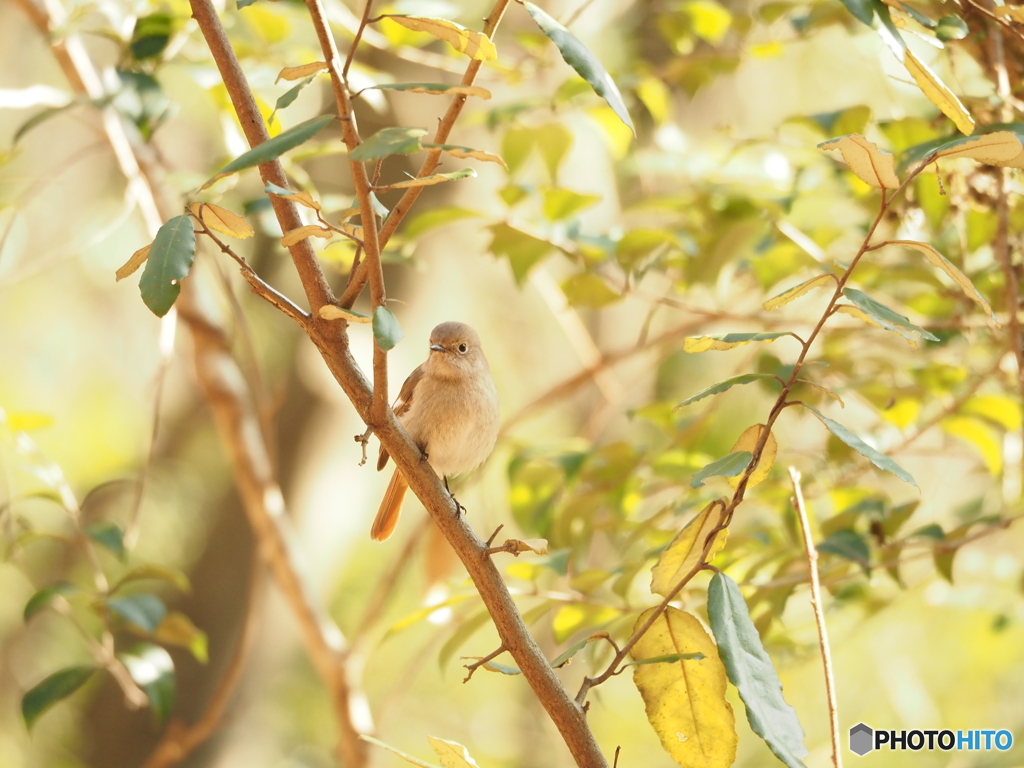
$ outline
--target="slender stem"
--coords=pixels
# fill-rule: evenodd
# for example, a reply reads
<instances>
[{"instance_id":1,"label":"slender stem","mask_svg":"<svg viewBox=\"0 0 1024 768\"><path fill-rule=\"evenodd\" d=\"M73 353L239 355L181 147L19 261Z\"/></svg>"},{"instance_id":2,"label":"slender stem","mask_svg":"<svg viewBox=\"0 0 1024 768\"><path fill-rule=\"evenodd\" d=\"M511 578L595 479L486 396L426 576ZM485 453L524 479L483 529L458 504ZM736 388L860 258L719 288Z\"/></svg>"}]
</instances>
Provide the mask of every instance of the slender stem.
<instances>
[{"instance_id":1,"label":"slender stem","mask_svg":"<svg viewBox=\"0 0 1024 768\"><path fill-rule=\"evenodd\" d=\"M818 568L818 553L813 542L800 483L800 473L791 466L788 471L794 488L794 505L798 514L807 558L810 582L811 600L818 632L825 678L832 746L832 761L835 768L842 768L838 712L830 648L822 607Z\"/></svg>"},{"instance_id":2,"label":"slender stem","mask_svg":"<svg viewBox=\"0 0 1024 768\"><path fill-rule=\"evenodd\" d=\"M341 74L342 78L347 82L347 78L350 67L353 61L364 31L370 21L370 17L373 0L366 0L362 16L360 20L359 26L350 45Z\"/></svg>"}]
</instances>

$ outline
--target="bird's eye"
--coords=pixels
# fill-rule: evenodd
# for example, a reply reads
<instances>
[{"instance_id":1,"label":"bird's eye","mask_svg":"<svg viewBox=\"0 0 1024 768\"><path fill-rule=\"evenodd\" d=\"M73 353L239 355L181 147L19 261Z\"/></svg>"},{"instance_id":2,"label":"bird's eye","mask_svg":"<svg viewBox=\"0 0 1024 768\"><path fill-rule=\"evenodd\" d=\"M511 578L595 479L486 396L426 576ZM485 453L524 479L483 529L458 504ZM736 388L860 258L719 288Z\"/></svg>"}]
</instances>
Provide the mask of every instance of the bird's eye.
<instances>
[{"instance_id":1,"label":"bird's eye","mask_svg":"<svg viewBox=\"0 0 1024 768\"><path fill-rule=\"evenodd\" d=\"M460 353L466 353L468 348L466 343L463 343L459 344L458 349Z\"/></svg>"}]
</instances>

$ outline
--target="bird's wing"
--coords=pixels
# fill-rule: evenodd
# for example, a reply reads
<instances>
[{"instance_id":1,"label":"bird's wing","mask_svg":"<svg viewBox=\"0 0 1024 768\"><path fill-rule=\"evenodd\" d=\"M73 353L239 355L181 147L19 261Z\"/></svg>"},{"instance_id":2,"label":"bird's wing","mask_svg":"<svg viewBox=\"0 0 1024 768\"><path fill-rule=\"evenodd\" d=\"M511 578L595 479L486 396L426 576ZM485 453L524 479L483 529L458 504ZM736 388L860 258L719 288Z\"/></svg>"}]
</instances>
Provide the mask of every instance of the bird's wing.
<instances>
[{"instance_id":1,"label":"bird's wing","mask_svg":"<svg viewBox=\"0 0 1024 768\"><path fill-rule=\"evenodd\" d=\"M398 397L393 407L395 414L400 418L407 412L411 406L417 384L422 378L424 374L424 366L420 365L413 371L405 381L401 389ZM381 445L377 466L378 471L382 470L387 464L389 457L387 450Z\"/></svg>"}]
</instances>

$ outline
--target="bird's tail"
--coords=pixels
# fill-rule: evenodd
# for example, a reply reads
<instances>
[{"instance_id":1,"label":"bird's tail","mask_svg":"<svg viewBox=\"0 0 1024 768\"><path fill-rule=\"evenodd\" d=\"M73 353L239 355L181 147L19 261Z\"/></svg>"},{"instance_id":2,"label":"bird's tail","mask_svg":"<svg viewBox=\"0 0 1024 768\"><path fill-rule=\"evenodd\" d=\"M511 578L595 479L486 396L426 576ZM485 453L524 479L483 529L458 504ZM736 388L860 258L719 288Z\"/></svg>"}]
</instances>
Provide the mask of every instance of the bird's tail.
<instances>
[{"instance_id":1,"label":"bird's tail","mask_svg":"<svg viewBox=\"0 0 1024 768\"><path fill-rule=\"evenodd\" d=\"M396 468L386 491L371 529L371 539L378 541L384 541L392 535L397 524L408 485L400 470Z\"/></svg>"}]
</instances>

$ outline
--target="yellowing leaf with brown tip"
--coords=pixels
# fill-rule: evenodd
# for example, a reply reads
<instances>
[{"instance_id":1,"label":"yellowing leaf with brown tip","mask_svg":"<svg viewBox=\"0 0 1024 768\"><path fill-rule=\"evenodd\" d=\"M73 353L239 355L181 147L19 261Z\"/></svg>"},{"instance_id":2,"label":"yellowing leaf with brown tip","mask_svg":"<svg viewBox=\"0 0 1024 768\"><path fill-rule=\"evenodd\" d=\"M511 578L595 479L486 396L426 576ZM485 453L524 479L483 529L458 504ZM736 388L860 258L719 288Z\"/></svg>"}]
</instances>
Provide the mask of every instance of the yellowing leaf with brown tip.
<instances>
[{"instance_id":1,"label":"yellowing leaf with brown tip","mask_svg":"<svg viewBox=\"0 0 1024 768\"><path fill-rule=\"evenodd\" d=\"M351 322L363 324L369 324L372 320L371 316L364 315L332 304L328 304L321 307L319 311L319 316L323 319L329 320L336 319L342 319Z\"/></svg>"},{"instance_id":2,"label":"yellowing leaf with brown tip","mask_svg":"<svg viewBox=\"0 0 1024 768\"><path fill-rule=\"evenodd\" d=\"M117 269L115 273L116 281L119 281L129 276L139 269L148 258L152 243L137 250L124 265Z\"/></svg>"},{"instance_id":3,"label":"yellowing leaf with brown tip","mask_svg":"<svg viewBox=\"0 0 1024 768\"><path fill-rule=\"evenodd\" d=\"M820 274L768 300L763 303L763 309L770 311L776 309L785 305L814 289L835 282L834 276L830 274Z\"/></svg>"},{"instance_id":4,"label":"yellowing leaf with brown tip","mask_svg":"<svg viewBox=\"0 0 1024 768\"><path fill-rule=\"evenodd\" d=\"M874 188L885 189L897 189L900 183L895 170L894 156L889 153L882 151L875 144L859 134L852 134L832 139L817 146L824 150L838 150L848 168L860 179Z\"/></svg>"},{"instance_id":5,"label":"yellowing leaf with brown tip","mask_svg":"<svg viewBox=\"0 0 1024 768\"><path fill-rule=\"evenodd\" d=\"M727 675L716 646L698 619L686 612L669 606L632 648L632 656L637 661L683 653L702 653L705 658L639 665L634 669L634 682L643 698L648 719L661 741L663 747L676 762L687 768L728 768L736 758L737 742L734 713L725 696ZM650 608L639 616L634 631L644 624L655 609Z\"/></svg>"},{"instance_id":6,"label":"yellowing leaf with brown tip","mask_svg":"<svg viewBox=\"0 0 1024 768\"><path fill-rule=\"evenodd\" d=\"M308 237L317 237L325 239L329 239L334 235L330 230L318 225L306 225L289 231L280 240L281 245L287 247L295 244Z\"/></svg>"},{"instance_id":7,"label":"yellowing leaf with brown tip","mask_svg":"<svg viewBox=\"0 0 1024 768\"><path fill-rule=\"evenodd\" d=\"M961 139L955 145L939 149L936 153L936 157L961 157L974 159L987 164L1001 166L1017 157L1024 151L1024 147L1016 134L1009 131L999 131L982 135L965 140Z\"/></svg>"},{"instance_id":8,"label":"yellowing leaf with brown tip","mask_svg":"<svg viewBox=\"0 0 1024 768\"><path fill-rule=\"evenodd\" d=\"M722 507L721 503L711 502L680 531L668 547L661 554L658 561L652 570L651 591L666 597L682 578L686 576L700 560L708 535L720 523ZM724 529L717 533L708 553L708 561L723 548L729 532Z\"/></svg>"},{"instance_id":9,"label":"yellowing leaf with brown tip","mask_svg":"<svg viewBox=\"0 0 1024 768\"><path fill-rule=\"evenodd\" d=\"M930 263L944 271L961 289L967 297L979 304L986 313L994 319L994 315L989 304L976 288L971 280L934 248L930 245L922 242L906 240L890 241L895 245L901 245L921 252Z\"/></svg>"},{"instance_id":10,"label":"yellowing leaf with brown tip","mask_svg":"<svg viewBox=\"0 0 1024 768\"><path fill-rule=\"evenodd\" d=\"M757 467L750 475L747 484L748 489L752 488L766 478L776 458L778 447L774 435L769 433ZM753 453L756 446L760 439L764 425L758 424L752 426L743 432L731 450L731 452L747 451ZM727 480L735 489L743 475L741 474L734 477L726 477Z\"/></svg>"},{"instance_id":11,"label":"yellowing leaf with brown tip","mask_svg":"<svg viewBox=\"0 0 1024 768\"><path fill-rule=\"evenodd\" d=\"M211 203L204 203L194 202L188 207L192 212L207 228L238 239L246 239L253 236L254 230L244 218L226 209Z\"/></svg>"},{"instance_id":12,"label":"yellowing leaf with brown tip","mask_svg":"<svg viewBox=\"0 0 1024 768\"><path fill-rule=\"evenodd\" d=\"M936 76L934 72L916 57L911 50L907 49L904 53L903 62L908 71L927 98L944 114L949 117L961 132L966 135L970 135L974 131L975 121L956 95Z\"/></svg>"},{"instance_id":13,"label":"yellowing leaf with brown tip","mask_svg":"<svg viewBox=\"0 0 1024 768\"><path fill-rule=\"evenodd\" d=\"M456 50L476 60L488 61L497 59L496 48L487 35L467 29L456 23L442 19L403 15L387 15L391 20L413 31L424 32L448 43Z\"/></svg>"},{"instance_id":14,"label":"yellowing leaf with brown tip","mask_svg":"<svg viewBox=\"0 0 1024 768\"><path fill-rule=\"evenodd\" d=\"M444 768L479 768L478 764L469 753L466 747L459 743L431 736L427 736L428 741Z\"/></svg>"},{"instance_id":15,"label":"yellowing leaf with brown tip","mask_svg":"<svg viewBox=\"0 0 1024 768\"><path fill-rule=\"evenodd\" d=\"M299 80L311 75L328 70L328 64L323 61L317 61L308 64L283 68L275 80L276 83L282 80L289 81Z\"/></svg>"}]
</instances>

